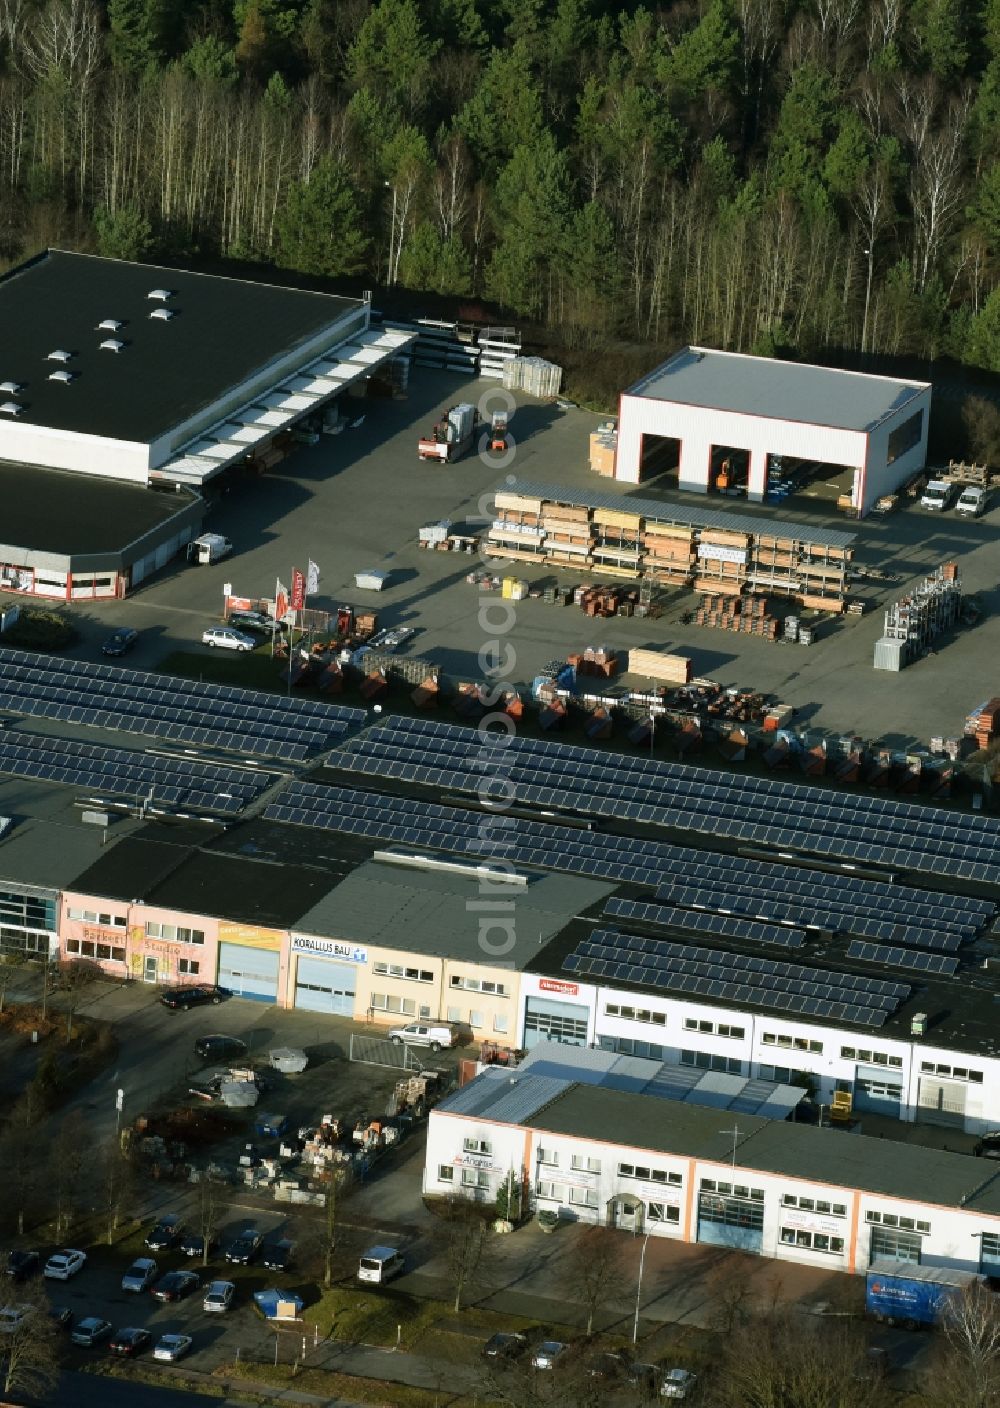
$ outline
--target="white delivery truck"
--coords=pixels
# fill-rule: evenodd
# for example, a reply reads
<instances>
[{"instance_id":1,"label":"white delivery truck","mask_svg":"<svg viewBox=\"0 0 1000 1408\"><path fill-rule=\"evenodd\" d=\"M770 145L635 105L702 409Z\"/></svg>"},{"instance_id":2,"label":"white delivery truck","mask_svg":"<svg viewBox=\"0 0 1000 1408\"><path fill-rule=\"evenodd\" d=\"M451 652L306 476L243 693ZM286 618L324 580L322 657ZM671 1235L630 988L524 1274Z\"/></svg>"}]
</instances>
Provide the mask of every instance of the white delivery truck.
<instances>
[{"instance_id":1,"label":"white delivery truck","mask_svg":"<svg viewBox=\"0 0 1000 1408\"><path fill-rule=\"evenodd\" d=\"M222 535L212 533L202 535L190 543L188 549L188 560L197 565L211 565L229 556L233 551L233 543Z\"/></svg>"},{"instance_id":2,"label":"white delivery truck","mask_svg":"<svg viewBox=\"0 0 1000 1408\"><path fill-rule=\"evenodd\" d=\"M956 512L969 517L980 517L987 507L987 492L985 488L974 486L966 486L962 491L956 505Z\"/></svg>"},{"instance_id":3,"label":"white delivery truck","mask_svg":"<svg viewBox=\"0 0 1000 1408\"><path fill-rule=\"evenodd\" d=\"M951 506L954 493L954 486L948 481L931 479L927 484L920 501L921 508L930 511L944 511Z\"/></svg>"}]
</instances>

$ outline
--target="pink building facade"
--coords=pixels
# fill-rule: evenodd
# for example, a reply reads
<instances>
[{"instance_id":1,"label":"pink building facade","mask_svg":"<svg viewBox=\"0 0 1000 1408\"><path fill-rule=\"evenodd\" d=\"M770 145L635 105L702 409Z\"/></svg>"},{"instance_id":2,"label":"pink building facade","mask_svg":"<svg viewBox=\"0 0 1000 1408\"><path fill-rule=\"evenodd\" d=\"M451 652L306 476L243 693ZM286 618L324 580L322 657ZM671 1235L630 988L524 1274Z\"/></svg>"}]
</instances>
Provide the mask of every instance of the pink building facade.
<instances>
[{"instance_id":1,"label":"pink building facade","mask_svg":"<svg viewBox=\"0 0 1000 1408\"><path fill-rule=\"evenodd\" d=\"M62 896L59 931L61 956L68 959L83 958L96 962L109 975L157 984L216 981L218 959L219 919L159 907L105 900L67 891Z\"/></svg>"}]
</instances>

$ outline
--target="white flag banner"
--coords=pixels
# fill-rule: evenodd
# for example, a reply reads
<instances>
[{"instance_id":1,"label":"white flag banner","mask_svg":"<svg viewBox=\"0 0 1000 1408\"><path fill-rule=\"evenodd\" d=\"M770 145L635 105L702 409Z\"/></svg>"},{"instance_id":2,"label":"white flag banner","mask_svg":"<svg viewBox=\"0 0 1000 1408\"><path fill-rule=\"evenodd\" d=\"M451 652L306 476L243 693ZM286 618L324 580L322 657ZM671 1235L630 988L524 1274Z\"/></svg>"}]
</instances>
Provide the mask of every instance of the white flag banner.
<instances>
[{"instance_id":1,"label":"white flag banner","mask_svg":"<svg viewBox=\"0 0 1000 1408\"><path fill-rule=\"evenodd\" d=\"M306 592L308 596L314 596L319 590L320 572L316 563L311 560L308 561L306 588Z\"/></svg>"}]
</instances>

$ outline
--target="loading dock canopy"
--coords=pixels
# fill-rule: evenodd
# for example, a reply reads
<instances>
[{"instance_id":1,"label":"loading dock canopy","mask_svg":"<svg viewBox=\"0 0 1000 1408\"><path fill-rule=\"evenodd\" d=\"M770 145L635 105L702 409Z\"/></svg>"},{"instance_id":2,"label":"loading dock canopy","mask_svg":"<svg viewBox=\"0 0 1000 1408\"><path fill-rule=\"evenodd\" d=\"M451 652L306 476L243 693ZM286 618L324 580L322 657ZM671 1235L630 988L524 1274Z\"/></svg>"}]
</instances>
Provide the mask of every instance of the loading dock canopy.
<instances>
[{"instance_id":1,"label":"loading dock canopy","mask_svg":"<svg viewBox=\"0 0 1000 1408\"><path fill-rule=\"evenodd\" d=\"M151 480L200 485L246 454L249 447L264 440L307 413L324 405L328 400L403 351L415 340L416 334L390 328L370 330L342 346L330 349L287 381L265 393L186 446L179 455L150 474Z\"/></svg>"}]
</instances>

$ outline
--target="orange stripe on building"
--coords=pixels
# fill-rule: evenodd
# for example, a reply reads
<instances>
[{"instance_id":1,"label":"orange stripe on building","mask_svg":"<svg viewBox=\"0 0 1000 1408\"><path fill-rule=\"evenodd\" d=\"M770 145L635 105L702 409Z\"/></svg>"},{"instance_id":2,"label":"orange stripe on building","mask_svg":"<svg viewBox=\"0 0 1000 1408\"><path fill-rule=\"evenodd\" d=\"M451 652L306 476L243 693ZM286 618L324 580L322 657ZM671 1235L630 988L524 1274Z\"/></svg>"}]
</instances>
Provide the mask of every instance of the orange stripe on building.
<instances>
[{"instance_id":1,"label":"orange stripe on building","mask_svg":"<svg viewBox=\"0 0 1000 1408\"><path fill-rule=\"evenodd\" d=\"M687 1163L688 1167L684 1219L682 1238L684 1242L689 1243L693 1241L691 1233L693 1204L694 1200L694 1177L695 1163L694 1159L688 1159Z\"/></svg>"},{"instance_id":2,"label":"orange stripe on building","mask_svg":"<svg viewBox=\"0 0 1000 1408\"><path fill-rule=\"evenodd\" d=\"M847 1270L850 1274L856 1272L856 1261L859 1227L861 1196L856 1190L853 1195L852 1204L850 1238Z\"/></svg>"}]
</instances>

